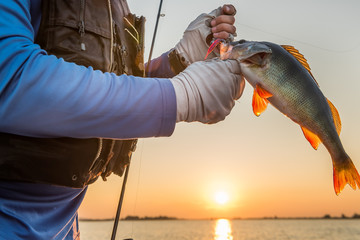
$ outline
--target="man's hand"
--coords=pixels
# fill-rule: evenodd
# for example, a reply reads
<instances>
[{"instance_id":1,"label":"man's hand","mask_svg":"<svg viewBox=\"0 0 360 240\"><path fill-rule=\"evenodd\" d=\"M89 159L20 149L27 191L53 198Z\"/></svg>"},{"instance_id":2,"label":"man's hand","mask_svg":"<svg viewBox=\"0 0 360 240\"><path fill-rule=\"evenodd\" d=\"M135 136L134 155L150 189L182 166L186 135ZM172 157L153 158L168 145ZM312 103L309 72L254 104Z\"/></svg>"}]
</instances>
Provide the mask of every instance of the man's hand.
<instances>
[{"instance_id":1,"label":"man's hand","mask_svg":"<svg viewBox=\"0 0 360 240\"><path fill-rule=\"evenodd\" d=\"M213 37L215 38L226 39L234 37L236 34L236 27L234 26L235 20L236 8L232 5L224 5L221 9L221 14L211 21L211 25L212 27L211 32L213 33Z\"/></svg>"},{"instance_id":2,"label":"man's hand","mask_svg":"<svg viewBox=\"0 0 360 240\"><path fill-rule=\"evenodd\" d=\"M206 61L199 61L191 65L178 75L170 79L174 87L177 101L177 122L183 121L188 122L198 121L204 123L215 123L222 120L228 115L235 104L235 100L241 97L245 84L245 82L241 75L240 63L236 60L227 60L223 61L217 58Z\"/></svg>"},{"instance_id":3,"label":"man's hand","mask_svg":"<svg viewBox=\"0 0 360 240\"><path fill-rule=\"evenodd\" d=\"M236 34L236 29L234 25L235 19L236 10L234 6L230 5L224 5L223 7L219 7L208 14L202 14L195 19L188 27L185 31L183 37L175 47L176 52L185 59L184 61L185 65L189 65L194 62L203 60L206 54L212 39L215 38L227 39L234 40L232 39ZM209 58L213 58L219 55L214 52L207 57Z\"/></svg>"}]
</instances>

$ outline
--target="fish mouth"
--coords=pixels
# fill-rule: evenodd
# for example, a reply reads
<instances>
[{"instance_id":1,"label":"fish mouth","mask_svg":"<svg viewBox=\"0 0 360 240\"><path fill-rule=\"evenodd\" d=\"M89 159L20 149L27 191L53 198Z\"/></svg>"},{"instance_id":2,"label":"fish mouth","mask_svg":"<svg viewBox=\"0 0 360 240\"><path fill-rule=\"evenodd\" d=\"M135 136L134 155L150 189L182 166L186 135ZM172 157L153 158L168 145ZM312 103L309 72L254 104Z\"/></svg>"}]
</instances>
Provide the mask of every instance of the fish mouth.
<instances>
[{"instance_id":1,"label":"fish mouth","mask_svg":"<svg viewBox=\"0 0 360 240\"><path fill-rule=\"evenodd\" d=\"M270 53L266 53L262 52L260 53L256 53L247 57L243 59L240 59L240 62L246 65L253 65L264 66L266 61L265 60L269 54Z\"/></svg>"},{"instance_id":2,"label":"fish mouth","mask_svg":"<svg viewBox=\"0 0 360 240\"><path fill-rule=\"evenodd\" d=\"M248 65L257 65L261 66L265 65L266 61L266 60L272 53L272 51L270 47L263 43L243 40L238 41L240 42L232 43L233 46L231 52L229 56L230 59L236 59L240 61L242 63Z\"/></svg>"}]
</instances>

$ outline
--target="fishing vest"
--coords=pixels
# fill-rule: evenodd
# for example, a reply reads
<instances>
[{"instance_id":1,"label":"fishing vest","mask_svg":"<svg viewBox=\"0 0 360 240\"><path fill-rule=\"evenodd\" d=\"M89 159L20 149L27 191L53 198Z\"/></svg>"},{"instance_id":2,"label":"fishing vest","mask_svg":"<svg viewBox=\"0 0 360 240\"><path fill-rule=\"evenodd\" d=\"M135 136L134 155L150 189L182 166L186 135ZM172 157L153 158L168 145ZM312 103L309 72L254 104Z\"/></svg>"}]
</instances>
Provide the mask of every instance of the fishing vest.
<instances>
[{"instance_id":1,"label":"fishing vest","mask_svg":"<svg viewBox=\"0 0 360 240\"><path fill-rule=\"evenodd\" d=\"M40 27L35 42L50 54L60 57L67 61L106 72L113 72L119 75L124 74L139 76L144 76L144 64L143 60L144 44L144 28L145 18L136 16L130 13L126 0L42 0L42 17ZM137 140L115 140L98 138L80 139L63 137L59 138L36 138L4 133L0 133L0 178L4 180L39 182L78 188L82 187L93 182L101 175L104 180L112 173L122 176L125 166L129 164L132 153L135 149Z\"/></svg>"}]
</instances>

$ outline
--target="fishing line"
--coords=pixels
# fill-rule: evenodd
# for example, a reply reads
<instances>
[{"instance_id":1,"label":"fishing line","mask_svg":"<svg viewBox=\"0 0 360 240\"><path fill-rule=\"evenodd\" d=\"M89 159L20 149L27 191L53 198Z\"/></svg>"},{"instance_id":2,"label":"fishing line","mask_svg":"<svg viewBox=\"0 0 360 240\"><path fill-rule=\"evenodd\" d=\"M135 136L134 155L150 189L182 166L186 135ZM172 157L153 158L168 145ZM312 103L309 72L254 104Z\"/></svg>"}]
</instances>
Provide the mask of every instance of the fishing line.
<instances>
[{"instance_id":1,"label":"fishing line","mask_svg":"<svg viewBox=\"0 0 360 240\"><path fill-rule=\"evenodd\" d=\"M284 36L283 35L268 31L255 27L246 24L238 23L237 24L259 32L274 36L278 37L303 44L306 45L325 51L336 53L344 53L351 52L359 48L360 44L360 41L358 41L355 45L344 50L337 50L326 48L304 41L297 40Z\"/></svg>"},{"instance_id":2,"label":"fishing line","mask_svg":"<svg viewBox=\"0 0 360 240\"><path fill-rule=\"evenodd\" d=\"M139 163L138 175L136 187L135 196L133 212L133 215L135 215L136 209L138 198L139 189L140 183L140 177L142 164L142 160L144 145L144 139L142 139L141 142L140 150ZM134 222L132 222L131 229L131 235L133 238L134 232Z\"/></svg>"},{"instance_id":3,"label":"fishing line","mask_svg":"<svg viewBox=\"0 0 360 240\"><path fill-rule=\"evenodd\" d=\"M115 219L112 233L111 240L115 240L117 231L118 225L120 219L120 215L124 197L126 184L128 178L129 170L130 163L129 163L126 168L124 177L119 201ZM144 144L142 140L141 146L139 162L140 166L139 167L138 179L137 183L135 199L134 204L134 208L133 213L135 213L136 206L138 197L139 184L140 180L140 175L142 158L143 150L143 146ZM134 229L133 225L134 223L132 221L131 230L131 236L135 235L134 234ZM133 159L129 161L134 161L134 159ZM129 239L133 239L131 238L126 238ZM138 142L139 144L139 139Z\"/></svg>"}]
</instances>

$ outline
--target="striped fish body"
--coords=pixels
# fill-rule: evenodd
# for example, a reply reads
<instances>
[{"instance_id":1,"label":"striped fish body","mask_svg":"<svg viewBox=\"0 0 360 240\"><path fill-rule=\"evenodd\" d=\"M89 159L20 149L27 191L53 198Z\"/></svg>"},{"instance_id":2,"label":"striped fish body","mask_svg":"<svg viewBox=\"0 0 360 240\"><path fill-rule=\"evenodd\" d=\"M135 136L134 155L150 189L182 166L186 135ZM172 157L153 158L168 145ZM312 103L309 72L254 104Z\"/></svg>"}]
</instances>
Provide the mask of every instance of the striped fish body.
<instances>
[{"instance_id":1,"label":"striped fish body","mask_svg":"<svg viewBox=\"0 0 360 240\"><path fill-rule=\"evenodd\" d=\"M305 58L296 49L291 46L279 45L268 42L251 42L242 40L235 44L233 42L231 48L227 50L226 54L222 54L226 58L239 59L243 76L254 88L253 100L252 104L254 113L257 117L267 108L268 102L285 115L301 126L301 128L306 138L316 150L321 142L322 142L329 152L332 158L334 187L336 194L340 193L347 183L356 190L356 185L360 188L360 177L353 163L350 158L346 153L340 140L339 135L341 128L341 122L338 112L332 103L324 96L310 71L310 68Z\"/></svg>"}]
</instances>

